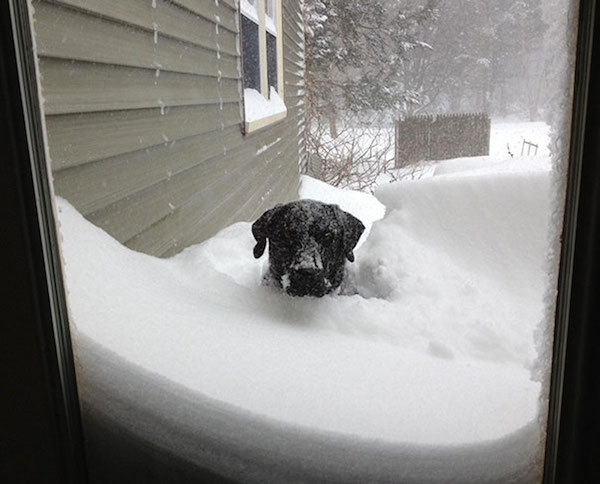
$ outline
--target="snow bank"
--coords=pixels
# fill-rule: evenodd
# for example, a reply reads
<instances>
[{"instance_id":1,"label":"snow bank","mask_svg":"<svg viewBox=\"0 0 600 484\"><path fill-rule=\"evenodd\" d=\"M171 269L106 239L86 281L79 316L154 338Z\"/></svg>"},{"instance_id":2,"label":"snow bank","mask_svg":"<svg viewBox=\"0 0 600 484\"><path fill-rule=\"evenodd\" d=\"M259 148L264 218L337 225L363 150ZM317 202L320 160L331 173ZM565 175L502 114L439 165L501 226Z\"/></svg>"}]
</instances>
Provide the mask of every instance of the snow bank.
<instances>
[{"instance_id":1,"label":"snow bank","mask_svg":"<svg viewBox=\"0 0 600 484\"><path fill-rule=\"evenodd\" d=\"M472 362L456 354L460 336L455 335L450 342L431 335L432 321L407 312L411 308L382 299L366 299L359 297L292 298L259 285L263 260L255 261L252 256L253 241L248 223L234 224L203 244L186 250L168 261L127 250L101 230L88 223L65 201L59 202L72 315L76 329L116 354L155 374L216 399L294 425L389 441L437 444L481 441L499 437L519 428L534 417L537 385L530 381L526 370L495 358ZM450 320L445 333L463 334ZM445 401L445 413L439 413L438 404Z\"/></svg>"},{"instance_id":2,"label":"snow bank","mask_svg":"<svg viewBox=\"0 0 600 484\"><path fill-rule=\"evenodd\" d=\"M548 171L551 169L551 161L549 157L519 157L508 160L500 158L484 157L472 157L452 160L447 160L437 163L433 169L432 176L451 175L494 175L500 173L531 172Z\"/></svg>"},{"instance_id":3,"label":"snow bank","mask_svg":"<svg viewBox=\"0 0 600 484\"><path fill-rule=\"evenodd\" d=\"M65 200L58 200L62 246L81 392L86 409L115 422L157 446L237 479L270 481L309 479L388 481L402 477L403 482L532 480L538 470L540 428L536 428L540 384L531 380L529 369L535 358L533 331L543 314L541 305L545 283L544 259L548 216L548 171L524 171L495 175L443 176L385 186L373 196L333 188L304 176L299 195L338 204L370 226L370 235L356 251L356 263L351 266L360 295L293 298L258 284L267 259L254 260L250 223L235 223L209 240L165 261L128 250L78 214Z\"/></svg>"},{"instance_id":4,"label":"snow bank","mask_svg":"<svg viewBox=\"0 0 600 484\"><path fill-rule=\"evenodd\" d=\"M530 302L540 300L546 284L545 259L549 229L549 218L550 182L549 171L470 173L459 177L434 177L421 180L417 183L408 182L382 187L376 192L377 197L394 213L395 227L399 227L422 247L432 250L459 265L463 271L473 277L481 277L496 285L499 290Z\"/></svg>"},{"instance_id":5,"label":"snow bank","mask_svg":"<svg viewBox=\"0 0 600 484\"><path fill-rule=\"evenodd\" d=\"M549 143L550 137L550 126L543 122L502 122L498 120L494 120L491 125L490 142L490 156L494 158L508 159L510 151L514 157L521 157L521 152L523 149L523 140L539 145L535 158L544 158L548 159L550 155ZM525 147L523 155L527 155L527 147ZM529 159L534 158L532 150Z\"/></svg>"}]
</instances>

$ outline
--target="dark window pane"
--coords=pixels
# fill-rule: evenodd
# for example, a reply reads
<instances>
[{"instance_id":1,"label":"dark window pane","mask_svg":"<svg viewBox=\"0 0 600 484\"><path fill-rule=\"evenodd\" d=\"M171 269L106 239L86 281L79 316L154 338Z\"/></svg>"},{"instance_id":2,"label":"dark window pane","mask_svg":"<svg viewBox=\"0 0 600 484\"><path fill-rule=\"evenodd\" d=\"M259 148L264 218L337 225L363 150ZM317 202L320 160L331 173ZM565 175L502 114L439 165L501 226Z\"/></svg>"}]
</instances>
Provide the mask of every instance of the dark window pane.
<instances>
[{"instance_id":1,"label":"dark window pane","mask_svg":"<svg viewBox=\"0 0 600 484\"><path fill-rule=\"evenodd\" d=\"M244 81L244 87L255 89L260 91L260 67L259 38L258 25L244 16L242 16L242 39L243 59Z\"/></svg>"},{"instance_id":2,"label":"dark window pane","mask_svg":"<svg viewBox=\"0 0 600 484\"><path fill-rule=\"evenodd\" d=\"M267 43L267 63L268 81L269 89L272 85L277 91L277 56L276 37L268 32L266 33Z\"/></svg>"}]
</instances>

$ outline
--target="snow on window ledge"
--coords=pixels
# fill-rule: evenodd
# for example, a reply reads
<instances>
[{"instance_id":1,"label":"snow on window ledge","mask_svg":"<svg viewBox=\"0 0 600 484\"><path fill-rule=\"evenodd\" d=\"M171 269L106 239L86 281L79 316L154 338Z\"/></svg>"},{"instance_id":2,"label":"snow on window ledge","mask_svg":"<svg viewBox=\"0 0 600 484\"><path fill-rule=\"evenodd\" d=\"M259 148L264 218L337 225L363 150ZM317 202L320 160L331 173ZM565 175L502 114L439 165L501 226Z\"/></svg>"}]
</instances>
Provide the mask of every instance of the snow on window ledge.
<instances>
[{"instance_id":1,"label":"snow on window ledge","mask_svg":"<svg viewBox=\"0 0 600 484\"><path fill-rule=\"evenodd\" d=\"M287 113L287 109L283 101L275 89L271 86L270 91L270 99L266 100L261 93L254 89L244 88L245 124L245 129L246 133L252 132L282 119L286 117Z\"/></svg>"}]
</instances>

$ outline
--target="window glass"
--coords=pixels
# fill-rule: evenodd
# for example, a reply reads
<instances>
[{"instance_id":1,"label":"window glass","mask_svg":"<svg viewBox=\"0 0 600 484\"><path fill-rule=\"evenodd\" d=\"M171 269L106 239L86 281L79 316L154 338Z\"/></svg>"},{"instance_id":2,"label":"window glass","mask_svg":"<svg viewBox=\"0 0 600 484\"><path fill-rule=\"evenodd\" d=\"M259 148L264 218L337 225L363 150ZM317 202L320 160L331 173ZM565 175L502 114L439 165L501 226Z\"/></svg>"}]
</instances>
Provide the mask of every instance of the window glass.
<instances>
[{"instance_id":1,"label":"window glass","mask_svg":"<svg viewBox=\"0 0 600 484\"><path fill-rule=\"evenodd\" d=\"M247 18L246 16L242 15L242 39L243 61L244 85L246 88L253 89L260 91L260 59L259 36L259 29L258 24Z\"/></svg>"},{"instance_id":2,"label":"window glass","mask_svg":"<svg viewBox=\"0 0 600 484\"><path fill-rule=\"evenodd\" d=\"M236 482L541 482L558 260L567 167L578 2L569 0L368 0L190 2L181 0L133 2L118 10L108 2L30 1L52 183L54 187L89 463L99 482L113 482L127 474L160 476L162 482L197 481L199 468Z\"/></svg>"},{"instance_id":3,"label":"window glass","mask_svg":"<svg viewBox=\"0 0 600 484\"><path fill-rule=\"evenodd\" d=\"M268 32L266 33L267 47L267 58L268 80L268 84L270 89L272 88L278 91L278 83L277 60L277 38Z\"/></svg>"}]
</instances>

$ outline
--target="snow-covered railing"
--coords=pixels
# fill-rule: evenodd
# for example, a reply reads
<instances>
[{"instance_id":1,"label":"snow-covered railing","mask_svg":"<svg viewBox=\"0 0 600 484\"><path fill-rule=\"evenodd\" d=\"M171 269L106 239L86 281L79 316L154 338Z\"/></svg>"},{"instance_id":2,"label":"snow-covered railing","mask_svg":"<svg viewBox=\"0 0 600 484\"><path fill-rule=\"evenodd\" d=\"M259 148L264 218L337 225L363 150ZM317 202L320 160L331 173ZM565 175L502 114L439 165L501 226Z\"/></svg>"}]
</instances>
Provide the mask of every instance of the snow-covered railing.
<instances>
[{"instance_id":1,"label":"snow-covered railing","mask_svg":"<svg viewBox=\"0 0 600 484\"><path fill-rule=\"evenodd\" d=\"M434 115L409 117L396 122L395 163L396 167L401 167L416 162L426 160L440 160L471 156L489 156L490 128L490 118L484 113L469 113L467 114Z\"/></svg>"}]
</instances>

